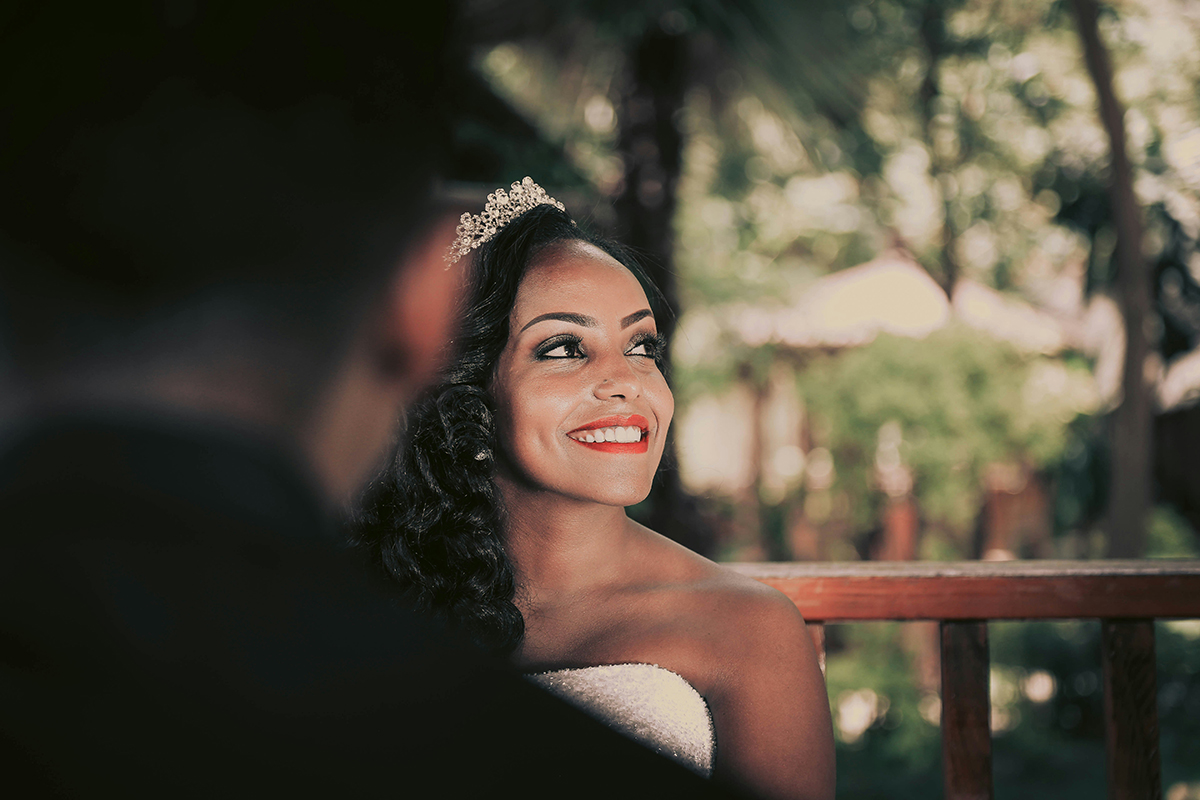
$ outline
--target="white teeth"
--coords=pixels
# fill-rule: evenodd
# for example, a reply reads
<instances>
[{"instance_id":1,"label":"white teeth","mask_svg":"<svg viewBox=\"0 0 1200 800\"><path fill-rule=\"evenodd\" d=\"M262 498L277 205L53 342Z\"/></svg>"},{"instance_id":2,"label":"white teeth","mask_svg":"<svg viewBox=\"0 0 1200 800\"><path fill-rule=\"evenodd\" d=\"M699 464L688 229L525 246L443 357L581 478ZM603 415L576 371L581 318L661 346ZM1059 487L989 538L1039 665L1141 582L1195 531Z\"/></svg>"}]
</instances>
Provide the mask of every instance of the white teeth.
<instances>
[{"instance_id":1,"label":"white teeth","mask_svg":"<svg viewBox=\"0 0 1200 800\"><path fill-rule=\"evenodd\" d=\"M598 429L594 429L574 435L573 438L589 443L613 442L630 443L640 442L642 438L642 430L636 426L621 426Z\"/></svg>"}]
</instances>

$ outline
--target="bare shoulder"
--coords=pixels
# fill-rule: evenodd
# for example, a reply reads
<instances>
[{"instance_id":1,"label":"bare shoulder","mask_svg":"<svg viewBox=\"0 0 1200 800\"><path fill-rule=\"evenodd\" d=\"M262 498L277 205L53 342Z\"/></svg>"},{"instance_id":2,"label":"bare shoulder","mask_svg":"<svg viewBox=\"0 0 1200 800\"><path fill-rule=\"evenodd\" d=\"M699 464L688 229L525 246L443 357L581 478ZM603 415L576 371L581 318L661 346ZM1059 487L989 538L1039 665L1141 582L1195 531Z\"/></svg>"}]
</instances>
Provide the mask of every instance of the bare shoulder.
<instances>
[{"instance_id":1,"label":"bare shoulder","mask_svg":"<svg viewBox=\"0 0 1200 800\"><path fill-rule=\"evenodd\" d=\"M721 565L651 530L638 526L645 533L644 544L649 561L663 578L681 583L698 592L709 594L736 605L737 610L772 615L791 615L797 620L801 619L793 603L779 591L760 582Z\"/></svg>"},{"instance_id":2,"label":"bare shoulder","mask_svg":"<svg viewBox=\"0 0 1200 800\"><path fill-rule=\"evenodd\" d=\"M792 800L809 800L833 797L834 771L832 729L825 685L804 620L792 601L776 590L658 537L646 541L646 555L659 560L654 568L662 581L652 593L658 598L659 618L671 622L654 641L657 650L702 692L712 712L718 740L716 774L727 776L759 796Z\"/></svg>"},{"instance_id":3,"label":"bare shoulder","mask_svg":"<svg viewBox=\"0 0 1200 800\"><path fill-rule=\"evenodd\" d=\"M743 673L747 667L757 670L772 668L773 664L793 662L800 656L807 657L811 644L807 636L804 619L792 601L776 589L714 563L717 574L704 585L715 601L715 611L710 620L725 644L720 655L725 663L736 672Z\"/></svg>"},{"instance_id":4,"label":"bare shoulder","mask_svg":"<svg viewBox=\"0 0 1200 800\"><path fill-rule=\"evenodd\" d=\"M764 649L775 651L782 649L794 654L804 646L805 623L795 605L779 591L703 557L658 534L648 531L651 537L646 543L654 568L675 601L681 622L696 623L687 627L703 631L704 655L714 666L722 662L729 668L737 668L747 661L759 659Z\"/></svg>"}]
</instances>

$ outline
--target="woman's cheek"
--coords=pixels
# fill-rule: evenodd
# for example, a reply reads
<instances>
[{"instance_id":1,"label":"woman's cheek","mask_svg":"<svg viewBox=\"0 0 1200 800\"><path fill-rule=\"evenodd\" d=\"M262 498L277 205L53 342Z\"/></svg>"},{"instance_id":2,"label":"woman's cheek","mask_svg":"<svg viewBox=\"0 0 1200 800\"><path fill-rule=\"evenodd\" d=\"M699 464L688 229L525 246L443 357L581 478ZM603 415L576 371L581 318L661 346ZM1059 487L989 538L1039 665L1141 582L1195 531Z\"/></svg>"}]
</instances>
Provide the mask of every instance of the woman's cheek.
<instances>
[{"instance_id":1,"label":"woman's cheek","mask_svg":"<svg viewBox=\"0 0 1200 800\"><path fill-rule=\"evenodd\" d=\"M674 406L673 394L661 373L656 372L654 404L660 427L665 431L669 426L673 418Z\"/></svg>"}]
</instances>

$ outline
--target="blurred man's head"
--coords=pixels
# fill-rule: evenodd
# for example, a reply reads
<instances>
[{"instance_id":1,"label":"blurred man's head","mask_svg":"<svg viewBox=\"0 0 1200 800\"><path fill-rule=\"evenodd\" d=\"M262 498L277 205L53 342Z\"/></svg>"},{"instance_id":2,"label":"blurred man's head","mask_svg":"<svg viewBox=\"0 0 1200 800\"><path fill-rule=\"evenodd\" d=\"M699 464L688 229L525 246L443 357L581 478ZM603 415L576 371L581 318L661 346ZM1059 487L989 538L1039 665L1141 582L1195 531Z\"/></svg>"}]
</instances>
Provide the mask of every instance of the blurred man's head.
<instances>
[{"instance_id":1,"label":"blurred man's head","mask_svg":"<svg viewBox=\"0 0 1200 800\"><path fill-rule=\"evenodd\" d=\"M8 416L56 407L163 409L234 419L278 431L301 448L331 497L346 494L369 467L373 450L384 444L398 406L421 386L445 334L453 275L441 270L439 229L430 213L430 189L439 161L448 15L445 3L263 2L212 3L179 1L141 4L13 2L0 11L0 367Z\"/></svg>"}]
</instances>

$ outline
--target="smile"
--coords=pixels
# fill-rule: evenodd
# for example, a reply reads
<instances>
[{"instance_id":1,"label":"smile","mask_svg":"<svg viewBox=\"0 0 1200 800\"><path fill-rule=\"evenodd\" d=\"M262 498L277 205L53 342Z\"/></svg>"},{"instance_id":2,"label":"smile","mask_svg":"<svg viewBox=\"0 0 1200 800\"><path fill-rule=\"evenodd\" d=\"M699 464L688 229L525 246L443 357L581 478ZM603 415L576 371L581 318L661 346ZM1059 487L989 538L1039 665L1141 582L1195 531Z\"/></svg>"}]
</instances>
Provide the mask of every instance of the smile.
<instances>
[{"instance_id":1,"label":"smile","mask_svg":"<svg viewBox=\"0 0 1200 800\"><path fill-rule=\"evenodd\" d=\"M632 415L628 417L609 417L594 421L566 434L572 440L593 450L614 453L647 453L649 428L648 421L640 415Z\"/></svg>"}]
</instances>

